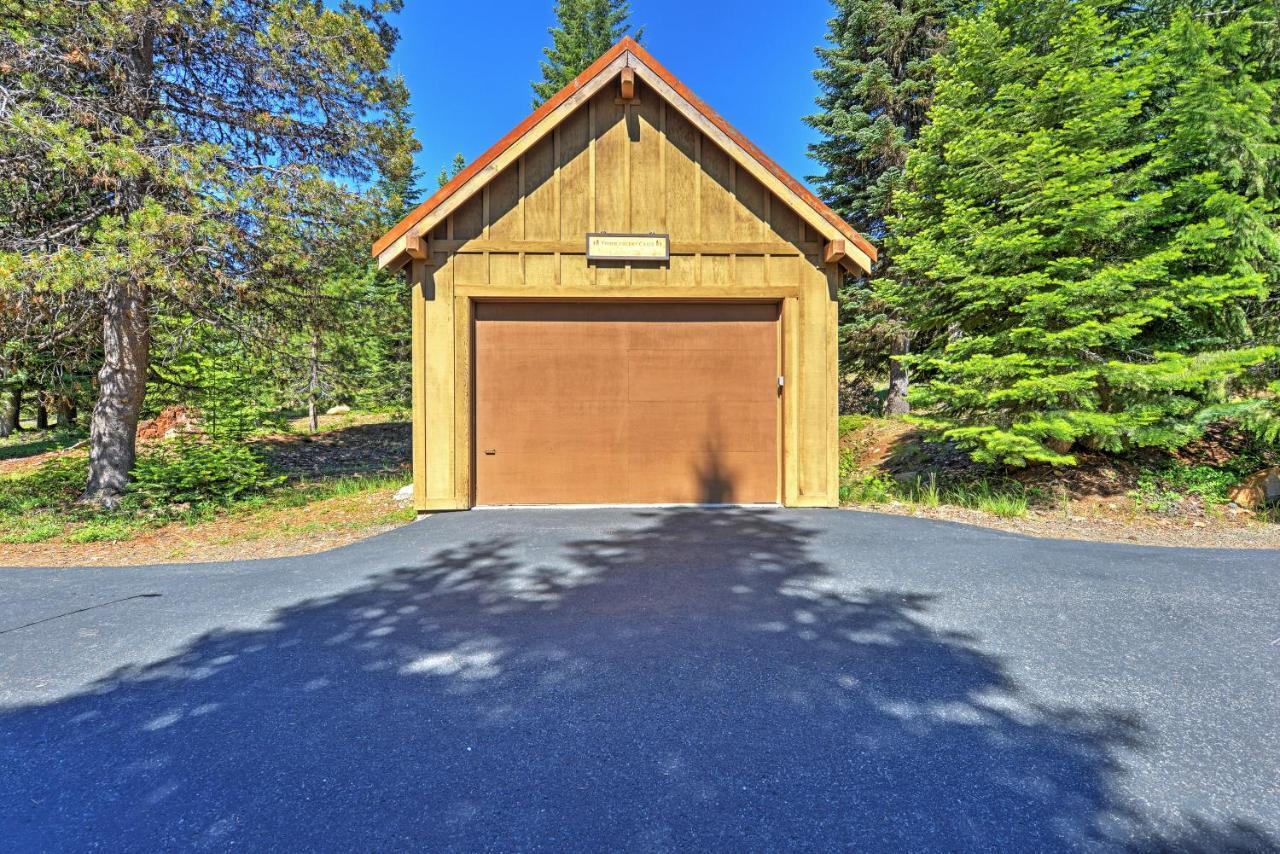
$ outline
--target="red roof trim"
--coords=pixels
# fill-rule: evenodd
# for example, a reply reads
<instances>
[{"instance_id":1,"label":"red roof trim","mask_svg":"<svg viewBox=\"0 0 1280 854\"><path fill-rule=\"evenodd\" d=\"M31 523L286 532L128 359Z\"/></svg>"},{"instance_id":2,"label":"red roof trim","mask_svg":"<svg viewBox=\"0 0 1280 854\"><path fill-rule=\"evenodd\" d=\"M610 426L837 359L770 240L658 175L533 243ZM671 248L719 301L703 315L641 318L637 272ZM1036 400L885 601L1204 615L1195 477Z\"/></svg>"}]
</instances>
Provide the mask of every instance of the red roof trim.
<instances>
[{"instance_id":1,"label":"red roof trim","mask_svg":"<svg viewBox=\"0 0 1280 854\"><path fill-rule=\"evenodd\" d=\"M876 248L805 187L792 177L690 90L629 36L621 40L563 89L546 102L378 240L372 246L372 255L378 256L492 162L571 96L582 88L624 53L629 52L695 108L701 114L874 261L877 257Z\"/></svg>"}]
</instances>

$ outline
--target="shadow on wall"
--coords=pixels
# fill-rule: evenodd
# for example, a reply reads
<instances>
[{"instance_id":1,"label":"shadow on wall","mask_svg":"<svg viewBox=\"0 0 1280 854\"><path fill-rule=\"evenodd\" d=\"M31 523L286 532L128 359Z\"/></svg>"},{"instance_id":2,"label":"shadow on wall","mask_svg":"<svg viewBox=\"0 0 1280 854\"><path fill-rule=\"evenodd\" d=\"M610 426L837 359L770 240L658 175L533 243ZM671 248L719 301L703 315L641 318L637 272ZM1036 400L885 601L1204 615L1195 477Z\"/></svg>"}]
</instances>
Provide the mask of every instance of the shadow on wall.
<instances>
[{"instance_id":1,"label":"shadow on wall","mask_svg":"<svg viewBox=\"0 0 1280 854\"><path fill-rule=\"evenodd\" d=\"M1141 746L1141 722L1125 715L1046 707L1030 700L973 638L929 627L930 596L906 590L839 592L808 546L814 533L777 512L684 509L638 513L634 524L570 546L536 565L516 559L508 541L475 542L439 551L342 594L285 608L268 630L209 634L172 659L117 673L84 695L0 714L0 824L14 849L209 847L656 849L1058 850L1090 845L1141 850L1275 850L1274 842L1253 827L1192 826L1159 833L1123 807L1113 789L1117 750Z\"/></svg>"}]
</instances>

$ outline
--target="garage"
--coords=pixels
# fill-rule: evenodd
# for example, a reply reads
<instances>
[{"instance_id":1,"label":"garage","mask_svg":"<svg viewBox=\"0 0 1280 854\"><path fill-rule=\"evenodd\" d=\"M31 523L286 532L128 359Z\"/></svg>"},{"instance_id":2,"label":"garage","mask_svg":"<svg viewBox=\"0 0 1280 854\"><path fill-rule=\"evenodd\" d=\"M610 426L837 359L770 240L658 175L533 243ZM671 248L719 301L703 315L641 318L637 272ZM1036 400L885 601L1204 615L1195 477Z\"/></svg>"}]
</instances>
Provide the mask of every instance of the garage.
<instances>
[{"instance_id":1,"label":"garage","mask_svg":"<svg viewBox=\"0 0 1280 854\"><path fill-rule=\"evenodd\" d=\"M412 307L413 498L416 510L426 513L494 505L605 504L779 504L789 507L833 507L839 502L837 412L838 290L843 276L870 274L876 249L693 93L637 43L625 38L375 242L371 251L381 269L403 274Z\"/></svg>"},{"instance_id":2,"label":"garage","mask_svg":"<svg viewBox=\"0 0 1280 854\"><path fill-rule=\"evenodd\" d=\"M773 503L778 501L779 363L779 306L766 303L479 303L475 313L475 477L477 505L573 503Z\"/></svg>"}]
</instances>

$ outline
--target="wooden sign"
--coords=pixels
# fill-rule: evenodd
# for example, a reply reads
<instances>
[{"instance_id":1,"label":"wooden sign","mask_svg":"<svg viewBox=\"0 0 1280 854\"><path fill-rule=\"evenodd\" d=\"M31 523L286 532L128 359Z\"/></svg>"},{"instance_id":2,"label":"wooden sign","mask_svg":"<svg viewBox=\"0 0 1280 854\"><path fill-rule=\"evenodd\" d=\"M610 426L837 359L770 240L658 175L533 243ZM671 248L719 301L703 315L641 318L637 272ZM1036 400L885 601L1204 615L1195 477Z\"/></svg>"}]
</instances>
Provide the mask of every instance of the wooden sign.
<instances>
[{"instance_id":1,"label":"wooden sign","mask_svg":"<svg viewBox=\"0 0 1280 854\"><path fill-rule=\"evenodd\" d=\"M646 234L589 233L587 236L586 253L588 261L668 261L670 257L670 235Z\"/></svg>"}]
</instances>

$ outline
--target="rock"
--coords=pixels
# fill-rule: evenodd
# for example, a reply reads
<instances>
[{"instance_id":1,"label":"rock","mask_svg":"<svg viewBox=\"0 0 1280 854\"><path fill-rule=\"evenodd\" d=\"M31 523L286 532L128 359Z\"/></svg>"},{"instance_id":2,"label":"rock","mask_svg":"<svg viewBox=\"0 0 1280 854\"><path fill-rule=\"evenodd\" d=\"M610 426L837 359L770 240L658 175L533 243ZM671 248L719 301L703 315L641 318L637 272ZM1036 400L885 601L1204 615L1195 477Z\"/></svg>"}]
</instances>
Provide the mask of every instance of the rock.
<instances>
[{"instance_id":1,"label":"rock","mask_svg":"<svg viewBox=\"0 0 1280 854\"><path fill-rule=\"evenodd\" d=\"M328 415L336 415L348 413L351 411L351 407L344 405L336 405L327 410L325 414Z\"/></svg>"},{"instance_id":2,"label":"rock","mask_svg":"<svg viewBox=\"0 0 1280 854\"><path fill-rule=\"evenodd\" d=\"M411 502L413 499L413 484L411 483L404 486L397 491L395 495L395 500L399 502Z\"/></svg>"},{"instance_id":3,"label":"rock","mask_svg":"<svg viewBox=\"0 0 1280 854\"><path fill-rule=\"evenodd\" d=\"M1230 501L1241 507L1257 509L1280 501L1280 465L1254 473L1246 478L1229 492L1228 497Z\"/></svg>"}]
</instances>

